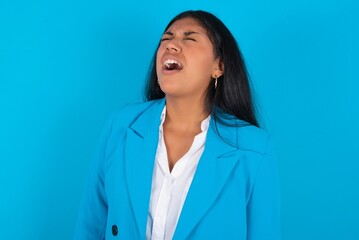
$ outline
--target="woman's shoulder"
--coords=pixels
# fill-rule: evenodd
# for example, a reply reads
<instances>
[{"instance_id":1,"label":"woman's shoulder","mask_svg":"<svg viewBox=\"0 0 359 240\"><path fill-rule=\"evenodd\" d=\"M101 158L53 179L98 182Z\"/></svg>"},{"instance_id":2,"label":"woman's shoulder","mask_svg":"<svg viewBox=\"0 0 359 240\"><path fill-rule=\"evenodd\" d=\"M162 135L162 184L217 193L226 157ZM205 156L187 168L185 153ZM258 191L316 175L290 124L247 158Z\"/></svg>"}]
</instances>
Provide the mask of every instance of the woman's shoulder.
<instances>
[{"instance_id":1,"label":"woman's shoulder","mask_svg":"<svg viewBox=\"0 0 359 240\"><path fill-rule=\"evenodd\" d=\"M273 141L272 139L273 137L264 129L253 125L243 120L239 119L235 117L231 117L231 124L222 123L218 125L219 134L223 136L231 142L235 144L237 149L241 150L248 151L260 154L264 154L269 152Z\"/></svg>"},{"instance_id":2,"label":"woman's shoulder","mask_svg":"<svg viewBox=\"0 0 359 240\"><path fill-rule=\"evenodd\" d=\"M256 126L252 125L246 125L248 126L238 127L236 128L237 136L237 143L238 145L241 149L259 153L261 154L265 154L272 150L270 149L273 141L272 136L265 130Z\"/></svg>"},{"instance_id":3,"label":"woman's shoulder","mask_svg":"<svg viewBox=\"0 0 359 240\"><path fill-rule=\"evenodd\" d=\"M163 99L157 99L159 100L155 100L142 102L129 103L125 104L114 111L112 113L110 117L110 124L114 127L120 128L123 127L127 127L129 126L134 122L145 112L150 109L159 108L161 108L163 104Z\"/></svg>"},{"instance_id":4,"label":"woman's shoulder","mask_svg":"<svg viewBox=\"0 0 359 240\"><path fill-rule=\"evenodd\" d=\"M147 101L141 102L137 102L127 103L121 106L117 109L115 110L115 114L118 115L126 115L130 116L135 115L133 116L139 115L147 109L154 105L158 104L163 99L159 99L157 100Z\"/></svg>"}]
</instances>

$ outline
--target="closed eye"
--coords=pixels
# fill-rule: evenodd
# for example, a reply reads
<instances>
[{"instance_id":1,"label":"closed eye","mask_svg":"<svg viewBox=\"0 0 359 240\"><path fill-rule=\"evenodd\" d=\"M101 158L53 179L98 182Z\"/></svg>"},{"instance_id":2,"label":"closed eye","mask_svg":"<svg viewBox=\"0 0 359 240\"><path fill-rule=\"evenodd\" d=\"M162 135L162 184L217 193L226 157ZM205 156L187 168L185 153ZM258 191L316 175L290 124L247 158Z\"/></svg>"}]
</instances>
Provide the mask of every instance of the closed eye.
<instances>
[{"instance_id":1,"label":"closed eye","mask_svg":"<svg viewBox=\"0 0 359 240\"><path fill-rule=\"evenodd\" d=\"M189 37L185 38L185 40L189 40L197 42L196 41L196 40L192 38L187 38Z\"/></svg>"}]
</instances>

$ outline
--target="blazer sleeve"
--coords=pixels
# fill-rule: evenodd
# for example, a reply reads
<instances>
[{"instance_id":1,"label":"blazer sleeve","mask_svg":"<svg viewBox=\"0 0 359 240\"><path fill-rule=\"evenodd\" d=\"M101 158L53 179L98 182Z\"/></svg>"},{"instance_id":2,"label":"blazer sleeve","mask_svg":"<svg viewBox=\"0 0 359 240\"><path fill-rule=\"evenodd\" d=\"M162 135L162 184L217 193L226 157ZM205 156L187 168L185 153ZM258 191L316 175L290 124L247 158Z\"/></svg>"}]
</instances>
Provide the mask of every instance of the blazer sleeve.
<instances>
[{"instance_id":1,"label":"blazer sleeve","mask_svg":"<svg viewBox=\"0 0 359 240\"><path fill-rule=\"evenodd\" d=\"M280 240L280 207L279 179L276 159L275 157L273 140L269 136L266 151L264 155L254 183L247 207L247 240Z\"/></svg>"},{"instance_id":2,"label":"blazer sleeve","mask_svg":"<svg viewBox=\"0 0 359 240\"><path fill-rule=\"evenodd\" d=\"M105 239L105 231L106 227L108 206L104 183L105 177L105 155L108 139L110 134L115 113L113 113L105 125L105 127L101 135L98 149L92 164L82 198L79 212L74 236L74 240L96 240Z\"/></svg>"}]
</instances>

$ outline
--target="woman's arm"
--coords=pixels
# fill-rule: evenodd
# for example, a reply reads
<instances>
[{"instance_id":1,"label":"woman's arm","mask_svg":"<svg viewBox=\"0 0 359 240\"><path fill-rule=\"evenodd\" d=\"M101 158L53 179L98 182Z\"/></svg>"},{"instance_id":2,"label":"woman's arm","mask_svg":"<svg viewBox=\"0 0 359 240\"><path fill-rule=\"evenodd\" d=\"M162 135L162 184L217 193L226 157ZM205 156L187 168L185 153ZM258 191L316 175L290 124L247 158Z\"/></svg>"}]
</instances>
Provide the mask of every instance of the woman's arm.
<instances>
[{"instance_id":1,"label":"woman's arm","mask_svg":"<svg viewBox=\"0 0 359 240\"><path fill-rule=\"evenodd\" d=\"M105 239L105 233L107 218L107 200L104 183L105 175L105 153L108 139L115 114L113 114L108 121L101 136L98 151L92 164L85 189L83 194L79 213L74 236L74 240L94 240Z\"/></svg>"},{"instance_id":2,"label":"woman's arm","mask_svg":"<svg viewBox=\"0 0 359 240\"><path fill-rule=\"evenodd\" d=\"M280 213L279 200L280 196L279 191L279 184L277 164L274 154L274 149L273 140L269 136L266 152L263 157L262 162L257 175L247 207L247 240L276 240L280 239Z\"/></svg>"}]
</instances>

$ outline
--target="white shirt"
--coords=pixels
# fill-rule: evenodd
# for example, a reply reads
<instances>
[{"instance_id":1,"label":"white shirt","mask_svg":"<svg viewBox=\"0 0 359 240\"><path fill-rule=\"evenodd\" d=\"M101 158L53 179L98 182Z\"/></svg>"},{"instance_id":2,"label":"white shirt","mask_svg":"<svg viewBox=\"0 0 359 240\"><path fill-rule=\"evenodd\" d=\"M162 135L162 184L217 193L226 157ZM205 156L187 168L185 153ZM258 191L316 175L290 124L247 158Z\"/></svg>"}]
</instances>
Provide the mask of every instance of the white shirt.
<instances>
[{"instance_id":1,"label":"white shirt","mask_svg":"<svg viewBox=\"0 0 359 240\"><path fill-rule=\"evenodd\" d=\"M149 240L171 240L173 236L182 208L185 200L194 175L200 158L203 152L206 138L207 131L209 126L210 116L201 122L201 128L202 132L195 136L193 143L188 152L176 162L171 172L169 170L167 154L163 133L163 124L165 120L166 110L166 105L161 113L161 123L159 129L159 138L152 180L152 188L150 200L149 212L147 220L146 239Z\"/></svg>"}]
</instances>

